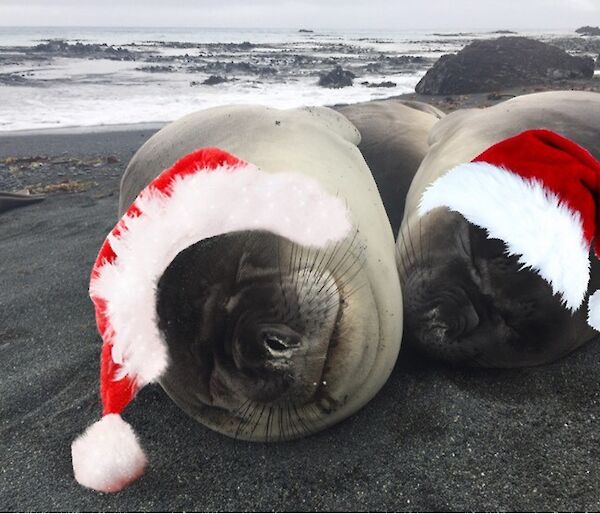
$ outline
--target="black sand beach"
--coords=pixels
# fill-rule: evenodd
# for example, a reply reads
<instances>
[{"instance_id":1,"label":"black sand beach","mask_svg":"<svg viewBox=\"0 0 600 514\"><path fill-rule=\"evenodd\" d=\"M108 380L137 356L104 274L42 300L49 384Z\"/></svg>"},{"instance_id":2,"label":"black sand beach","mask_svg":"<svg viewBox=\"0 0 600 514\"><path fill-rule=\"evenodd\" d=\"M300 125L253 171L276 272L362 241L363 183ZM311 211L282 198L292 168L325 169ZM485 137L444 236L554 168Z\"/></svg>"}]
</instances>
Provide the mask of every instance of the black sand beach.
<instances>
[{"instance_id":1,"label":"black sand beach","mask_svg":"<svg viewBox=\"0 0 600 514\"><path fill-rule=\"evenodd\" d=\"M99 416L98 375L100 344L87 291L89 272L101 242L116 220L119 175L134 152L152 133L153 129L97 133L0 136L0 176L12 176L23 186L39 184L39 190L56 190L44 202L0 214L0 399L0 511L246 511L364 511L371 510L424 511L592 511L600 509L600 347L596 341L553 365L523 370L478 370L447 367L403 350L389 382L363 410L333 428L300 441L268 445L235 441L206 429L185 416L157 386L146 387L123 416L139 431L152 462L149 471L137 482L119 494L107 495L85 490L72 479L70 441ZM61 188L47 188L70 178L84 185Z\"/></svg>"}]
</instances>

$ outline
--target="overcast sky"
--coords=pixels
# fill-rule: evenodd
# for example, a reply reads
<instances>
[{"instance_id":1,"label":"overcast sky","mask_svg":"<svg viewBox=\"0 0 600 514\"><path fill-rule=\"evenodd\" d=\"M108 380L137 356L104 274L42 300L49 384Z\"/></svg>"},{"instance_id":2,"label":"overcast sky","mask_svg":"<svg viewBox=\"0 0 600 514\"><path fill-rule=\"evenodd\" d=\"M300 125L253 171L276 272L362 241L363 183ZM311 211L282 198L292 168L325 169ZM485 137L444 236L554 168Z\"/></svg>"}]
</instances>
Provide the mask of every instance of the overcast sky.
<instances>
[{"instance_id":1,"label":"overcast sky","mask_svg":"<svg viewBox=\"0 0 600 514\"><path fill-rule=\"evenodd\" d=\"M338 0L0 0L0 25L59 25L116 26L156 26L270 28L393 29L524 29L531 28L554 29L572 29L585 24L600 25L600 0Z\"/></svg>"}]
</instances>

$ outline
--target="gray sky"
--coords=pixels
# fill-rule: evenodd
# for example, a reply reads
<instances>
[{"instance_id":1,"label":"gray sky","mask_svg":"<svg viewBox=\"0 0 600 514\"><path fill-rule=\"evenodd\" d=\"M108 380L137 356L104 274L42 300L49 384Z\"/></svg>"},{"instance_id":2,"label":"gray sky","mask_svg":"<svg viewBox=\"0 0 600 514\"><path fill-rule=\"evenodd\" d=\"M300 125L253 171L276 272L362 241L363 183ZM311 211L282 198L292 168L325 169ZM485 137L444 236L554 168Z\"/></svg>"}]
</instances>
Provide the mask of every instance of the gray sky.
<instances>
[{"instance_id":1,"label":"gray sky","mask_svg":"<svg viewBox=\"0 0 600 514\"><path fill-rule=\"evenodd\" d=\"M600 25L600 0L320 0L43 0L0 0L0 25L68 25L217 27L320 28L343 29L359 28L370 29L523 29L531 28L556 29L573 29L582 25Z\"/></svg>"}]
</instances>

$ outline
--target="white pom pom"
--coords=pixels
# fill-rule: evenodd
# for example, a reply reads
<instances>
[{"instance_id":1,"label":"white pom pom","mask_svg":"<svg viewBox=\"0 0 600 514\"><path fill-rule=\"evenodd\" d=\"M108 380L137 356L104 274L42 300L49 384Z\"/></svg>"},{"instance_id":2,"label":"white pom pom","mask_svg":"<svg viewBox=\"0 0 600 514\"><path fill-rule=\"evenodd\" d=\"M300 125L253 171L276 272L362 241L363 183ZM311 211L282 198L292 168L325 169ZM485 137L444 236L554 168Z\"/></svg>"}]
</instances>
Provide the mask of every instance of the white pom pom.
<instances>
[{"instance_id":1,"label":"white pom pom","mask_svg":"<svg viewBox=\"0 0 600 514\"><path fill-rule=\"evenodd\" d=\"M593 328L598 331L600 331L600 290L597 290L589 297L588 302L588 324Z\"/></svg>"},{"instance_id":2,"label":"white pom pom","mask_svg":"<svg viewBox=\"0 0 600 514\"><path fill-rule=\"evenodd\" d=\"M75 479L83 486L103 492L115 492L122 489L142 475L147 464L147 459L131 426L124 421L118 414L109 414L91 426L72 443L72 460Z\"/></svg>"}]
</instances>

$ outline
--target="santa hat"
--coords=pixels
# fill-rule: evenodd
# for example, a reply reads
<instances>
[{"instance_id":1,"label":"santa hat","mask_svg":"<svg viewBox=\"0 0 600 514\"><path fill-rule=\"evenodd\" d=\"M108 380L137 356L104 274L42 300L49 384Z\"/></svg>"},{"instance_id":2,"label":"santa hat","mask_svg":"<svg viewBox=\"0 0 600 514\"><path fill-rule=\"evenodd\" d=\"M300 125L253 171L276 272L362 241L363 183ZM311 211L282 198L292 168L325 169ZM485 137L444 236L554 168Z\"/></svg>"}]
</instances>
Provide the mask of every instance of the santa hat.
<instances>
[{"instance_id":1,"label":"santa hat","mask_svg":"<svg viewBox=\"0 0 600 514\"><path fill-rule=\"evenodd\" d=\"M287 171L268 173L217 148L204 148L187 155L161 174L146 187L106 238L93 267L90 284L90 295L95 307L97 327L103 340L101 356L100 389L104 416L72 443L72 459L75 478L81 485L104 492L118 491L139 477L147 466L147 459L131 426L121 418L121 413L142 387L157 380L168 367L168 348L158 327L156 316L156 287L161 276L179 252L202 240L235 231L248 230L266 230L305 246L320 247L345 238L351 228L345 202L327 192L314 179Z\"/></svg>"},{"instance_id":2,"label":"santa hat","mask_svg":"<svg viewBox=\"0 0 600 514\"><path fill-rule=\"evenodd\" d=\"M488 237L502 240L506 244L508 254L517 256L520 264L535 271L551 285L554 294L560 295L563 304L573 312L581 306L586 296L590 275L589 255L593 239L596 257L600 255L599 218L597 203L600 199L600 163L586 150L572 141L549 130L538 129L526 131L492 146L470 162L456 166L434 182L423 194L419 207L420 216L438 207L446 207L461 214L471 223L487 230ZM588 324L600 331L600 291L596 291L588 301Z\"/></svg>"}]
</instances>

